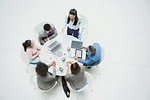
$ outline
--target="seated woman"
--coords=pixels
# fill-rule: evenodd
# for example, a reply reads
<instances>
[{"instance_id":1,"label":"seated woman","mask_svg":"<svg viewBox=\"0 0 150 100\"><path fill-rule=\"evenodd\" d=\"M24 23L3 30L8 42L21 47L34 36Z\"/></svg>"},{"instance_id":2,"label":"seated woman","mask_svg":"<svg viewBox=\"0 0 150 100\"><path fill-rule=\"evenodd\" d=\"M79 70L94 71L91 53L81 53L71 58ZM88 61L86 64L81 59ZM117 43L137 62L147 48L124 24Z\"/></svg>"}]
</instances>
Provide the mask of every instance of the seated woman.
<instances>
[{"instance_id":1,"label":"seated woman","mask_svg":"<svg viewBox=\"0 0 150 100\"><path fill-rule=\"evenodd\" d=\"M55 70L56 65L55 61L52 61L49 65L49 66L41 62L38 63L36 67L37 82L38 87L43 90L47 90L52 88L55 84L57 79L56 78L56 68ZM48 72L48 68L51 66L53 66L53 73Z\"/></svg>"},{"instance_id":2,"label":"seated woman","mask_svg":"<svg viewBox=\"0 0 150 100\"><path fill-rule=\"evenodd\" d=\"M72 61L68 62L67 61L67 66L68 68L66 73L67 75L65 77L67 81L70 85L72 89L77 90L78 90L84 87L87 83L87 78L85 77L84 70L84 66L80 66L76 61L75 63ZM71 72L69 72L70 70L71 68Z\"/></svg>"},{"instance_id":3,"label":"seated woman","mask_svg":"<svg viewBox=\"0 0 150 100\"><path fill-rule=\"evenodd\" d=\"M27 40L23 43L22 44L24 48L24 52L25 51L27 56L31 63L36 63L40 61L39 56L40 52L40 48L38 48L35 44L33 40Z\"/></svg>"},{"instance_id":4,"label":"seated woman","mask_svg":"<svg viewBox=\"0 0 150 100\"><path fill-rule=\"evenodd\" d=\"M82 18L78 15L77 14L77 10L76 9L72 9L69 11L69 15L65 18L65 24L63 29L62 30L63 34L66 27L67 25L67 35L72 35L77 38L79 38L79 36L82 32L83 25Z\"/></svg>"},{"instance_id":5,"label":"seated woman","mask_svg":"<svg viewBox=\"0 0 150 100\"><path fill-rule=\"evenodd\" d=\"M38 37L41 45L44 45L45 41L46 43L47 41L52 39L56 37L57 35L58 34L56 29L54 25L52 24L48 24L48 23L43 26L43 31L40 33L39 33Z\"/></svg>"}]
</instances>

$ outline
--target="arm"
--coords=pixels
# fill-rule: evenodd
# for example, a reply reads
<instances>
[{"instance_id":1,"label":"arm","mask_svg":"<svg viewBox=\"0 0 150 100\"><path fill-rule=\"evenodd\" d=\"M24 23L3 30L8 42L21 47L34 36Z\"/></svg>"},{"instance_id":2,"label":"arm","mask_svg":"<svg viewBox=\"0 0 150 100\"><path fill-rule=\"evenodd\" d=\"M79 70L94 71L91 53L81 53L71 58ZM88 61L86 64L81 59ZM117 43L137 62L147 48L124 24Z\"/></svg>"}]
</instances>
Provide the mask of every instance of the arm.
<instances>
[{"instance_id":1,"label":"arm","mask_svg":"<svg viewBox=\"0 0 150 100\"><path fill-rule=\"evenodd\" d=\"M32 60L40 54L38 52L34 54L30 51L27 51L27 57Z\"/></svg>"},{"instance_id":2,"label":"arm","mask_svg":"<svg viewBox=\"0 0 150 100\"><path fill-rule=\"evenodd\" d=\"M56 74L56 62L54 61L52 61L51 64L48 65L53 67L53 72L51 76L53 77L51 78L55 78Z\"/></svg>"},{"instance_id":3,"label":"arm","mask_svg":"<svg viewBox=\"0 0 150 100\"><path fill-rule=\"evenodd\" d=\"M43 45L45 43L43 39L42 38L42 34L39 34L38 39L39 37L40 44Z\"/></svg>"},{"instance_id":4,"label":"arm","mask_svg":"<svg viewBox=\"0 0 150 100\"><path fill-rule=\"evenodd\" d=\"M70 61L66 63L68 68L67 69L66 74L69 74L70 68L72 63L75 63L72 61Z\"/></svg>"},{"instance_id":5,"label":"arm","mask_svg":"<svg viewBox=\"0 0 150 100\"><path fill-rule=\"evenodd\" d=\"M69 62L67 62L67 68L66 75L69 74L70 66L71 63Z\"/></svg>"},{"instance_id":6,"label":"arm","mask_svg":"<svg viewBox=\"0 0 150 100\"><path fill-rule=\"evenodd\" d=\"M93 64L93 61L89 59L85 60L84 60L80 58L79 57L78 62L79 62L86 65Z\"/></svg>"},{"instance_id":7,"label":"arm","mask_svg":"<svg viewBox=\"0 0 150 100\"><path fill-rule=\"evenodd\" d=\"M54 25L52 24L54 34L48 38L50 39L48 40L52 39L58 35L56 34L58 34L56 29Z\"/></svg>"}]
</instances>

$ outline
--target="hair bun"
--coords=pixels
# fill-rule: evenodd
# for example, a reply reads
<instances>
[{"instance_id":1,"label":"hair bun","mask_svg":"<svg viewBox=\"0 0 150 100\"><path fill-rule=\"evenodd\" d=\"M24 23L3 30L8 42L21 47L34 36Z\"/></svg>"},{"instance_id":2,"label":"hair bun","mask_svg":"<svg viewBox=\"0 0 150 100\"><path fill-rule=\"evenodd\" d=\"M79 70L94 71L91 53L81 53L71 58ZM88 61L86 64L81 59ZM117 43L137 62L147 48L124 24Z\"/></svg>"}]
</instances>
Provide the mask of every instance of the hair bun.
<instances>
[{"instance_id":1,"label":"hair bun","mask_svg":"<svg viewBox=\"0 0 150 100\"><path fill-rule=\"evenodd\" d=\"M23 46L25 46L25 43L22 43Z\"/></svg>"}]
</instances>

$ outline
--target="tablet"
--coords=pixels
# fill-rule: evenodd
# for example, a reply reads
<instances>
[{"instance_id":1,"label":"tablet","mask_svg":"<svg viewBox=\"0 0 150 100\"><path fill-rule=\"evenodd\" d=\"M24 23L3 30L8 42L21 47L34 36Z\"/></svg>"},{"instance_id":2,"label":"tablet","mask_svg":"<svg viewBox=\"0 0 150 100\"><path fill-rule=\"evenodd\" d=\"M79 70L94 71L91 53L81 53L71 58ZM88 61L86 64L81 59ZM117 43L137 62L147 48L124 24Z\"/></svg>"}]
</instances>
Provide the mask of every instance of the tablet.
<instances>
[{"instance_id":1,"label":"tablet","mask_svg":"<svg viewBox=\"0 0 150 100\"><path fill-rule=\"evenodd\" d=\"M77 58L82 58L82 50L76 49L75 52L75 56L79 57Z\"/></svg>"}]
</instances>

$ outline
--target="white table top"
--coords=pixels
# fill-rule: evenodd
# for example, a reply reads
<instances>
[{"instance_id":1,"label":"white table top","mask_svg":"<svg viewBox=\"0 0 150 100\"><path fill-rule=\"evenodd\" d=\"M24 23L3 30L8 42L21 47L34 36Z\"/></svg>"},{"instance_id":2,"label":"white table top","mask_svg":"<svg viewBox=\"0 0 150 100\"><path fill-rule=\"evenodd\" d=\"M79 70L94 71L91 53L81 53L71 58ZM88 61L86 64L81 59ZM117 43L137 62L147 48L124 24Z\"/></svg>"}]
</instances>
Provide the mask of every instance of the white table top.
<instances>
[{"instance_id":1,"label":"white table top","mask_svg":"<svg viewBox=\"0 0 150 100\"><path fill-rule=\"evenodd\" d=\"M57 62L56 63L56 75L61 76L65 76L66 74L67 69L66 62L69 61L74 61L74 58L73 58L75 51L76 50L71 48L71 44L72 40L79 41L78 39L72 36L67 35L63 34L58 34L60 35L55 38L46 42L43 46L41 50L40 57L41 62L42 62L48 65L53 61ZM59 41L57 42L61 43L62 48L59 49L55 54L49 51L48 50L48 46L53 42L55 41ZM53 68L51 66L49 69L49 72L53 73L51 72L53 72ZM85 58L85 51L83 51L83 58ZM60 71L59 68L62 67L63 69L63 71ZM66 59L63 63L62 58L66 58ZM70 49L70 51L67 51L68 46Z\"/></svg>"}]
</instances>

